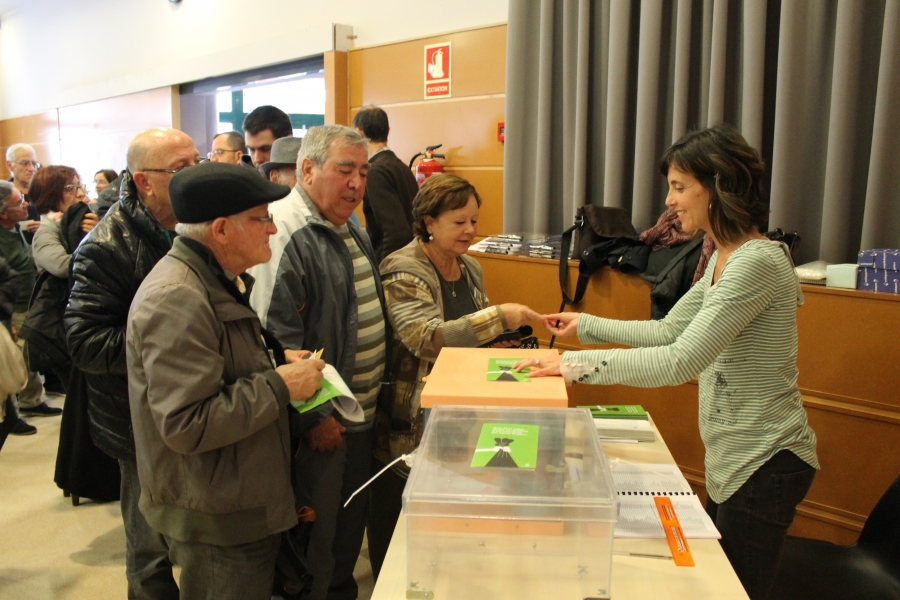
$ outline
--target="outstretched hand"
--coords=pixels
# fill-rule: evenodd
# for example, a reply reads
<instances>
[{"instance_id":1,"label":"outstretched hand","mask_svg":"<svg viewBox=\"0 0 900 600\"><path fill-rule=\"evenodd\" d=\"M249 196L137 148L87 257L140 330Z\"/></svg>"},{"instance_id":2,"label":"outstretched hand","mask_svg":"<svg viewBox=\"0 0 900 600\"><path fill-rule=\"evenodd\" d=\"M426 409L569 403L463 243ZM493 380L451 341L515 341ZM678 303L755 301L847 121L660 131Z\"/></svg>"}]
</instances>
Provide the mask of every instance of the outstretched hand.
<instances>
[{"instance_id":1,"label":"outstretched hand","mask_svg":"<svg viewBox=\"0 0 900 600\"><path fill-rule=\"evenodd\" d=\"M525 305L514 303L505 303L498 306L505 318L507 329L517 329L531 321L540 321L543 316L533 310L529 307Z\"/></svg>"},{"instance_id":2,"label":"outstretched hand","mask_svg":"<svg viewBox=\"0 0 900 600\"><path fill-rule=\"evenodd\" d=\"M560 337L568 337L576 333L580 313L569 312L546 315L542 317L543 323L546 329L553 335Z\"/></svg>"},{"instance_id":3,"label":"outstretched hand","mask_svg":"<svg viewBox=\"0 0 900 600\"><path fill-rule=\"evenodd\" d=\"M560 367L560 355L555 352L551 352L546 355L538 358L532 358L521 360L512 367L516 372L520 372L523 368L530 368L528 375L530 377L559 376L561 374Z\"/></svg>"}]
</instances>

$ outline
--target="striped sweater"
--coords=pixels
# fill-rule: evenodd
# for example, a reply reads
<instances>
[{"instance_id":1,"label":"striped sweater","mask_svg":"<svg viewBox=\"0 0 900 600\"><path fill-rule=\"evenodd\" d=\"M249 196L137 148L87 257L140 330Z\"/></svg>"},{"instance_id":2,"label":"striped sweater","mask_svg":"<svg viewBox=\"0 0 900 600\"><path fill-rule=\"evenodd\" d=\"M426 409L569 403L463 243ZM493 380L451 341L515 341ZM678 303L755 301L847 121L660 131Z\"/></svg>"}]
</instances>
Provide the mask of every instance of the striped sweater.
<instances>
[{"instance_id":1,"label":"striped sweater","mask_svg":"<svg viewBox=\"0 0 900 600\"><path fill-rule=\"evenodd\" d=\"M581 315L578 324L579 341L589 344L618 343L635 348L565 352L562 357L562 370L567 379L598 384L622 384L643 387L679 385L699 376L699 429L706 448L705 466L708 492L715 502L724 502L764 463L782 449L789 450L817 469L816 436L809 426L798 387L796 306L803 298L785 246L764 240L749 240L733 253L715 285L711 284L718 253L714 254L704 276L676 305L662 321L620 321Z\"/></svg>"},{"instance_id":2,"label":"striped sweater","mask_svg":"<svg viewBox=\"0 0 900 600\"><path fill-rule=\"evenodd\" d=\"M385 365L385 325L381 302L377 293L376 286L381 284L376 280L371 263L355 241L347 225L336 226L326 221L326 225L340 235L350 253L354 271L354 285L357 296L358 323L355 360L352 380L347 382L351 391L363 408L366 421L373 421L375 409Z\"/></svg>"}]
</instances>

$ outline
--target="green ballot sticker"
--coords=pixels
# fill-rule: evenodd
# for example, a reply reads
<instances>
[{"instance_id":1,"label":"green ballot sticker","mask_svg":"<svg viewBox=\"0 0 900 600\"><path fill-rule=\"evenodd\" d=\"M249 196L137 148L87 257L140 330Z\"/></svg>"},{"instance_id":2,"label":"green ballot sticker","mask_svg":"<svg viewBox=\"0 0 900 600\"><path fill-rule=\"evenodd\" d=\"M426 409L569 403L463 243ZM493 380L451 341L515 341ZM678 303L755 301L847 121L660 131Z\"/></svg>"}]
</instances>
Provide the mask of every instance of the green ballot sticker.
<instances>
[{"instance_id":1,"label":"green ballot sticker","mask_svg":"<svg viewBox=\"0 0 900 600\"><path fill-rule=\"evenodd\" d=\"M538 446L539 426L535 425L492 423L486 423L482 427L471 465L473 467L486 467L532 469L536 468Z\"/></svg>"},{"instance_id":2,"label":"green ballot sticker","mask_svg":"<svg viewBox=\"0 0 900 600\"><path fill-rule=\"evenodd\" d=\"M306 412L342 395L340 390L324 378L321 382L321 388L315 394L305 401L292 401L291 404L301 413Z\"/></svg>"},{"instance_id":3,"label":"green ballot sticker","mask_svg":"<svg viewBox=\"0 0 900 600\"><path fill-rule=\"evenodd\" d=\"M513 371L513 366L524 359L521 358L490 358L488 364L487 381L529 382L532 380L526 374L530 372L530 368L525 368L518 372Z\"/></svg>"}]
</instances>

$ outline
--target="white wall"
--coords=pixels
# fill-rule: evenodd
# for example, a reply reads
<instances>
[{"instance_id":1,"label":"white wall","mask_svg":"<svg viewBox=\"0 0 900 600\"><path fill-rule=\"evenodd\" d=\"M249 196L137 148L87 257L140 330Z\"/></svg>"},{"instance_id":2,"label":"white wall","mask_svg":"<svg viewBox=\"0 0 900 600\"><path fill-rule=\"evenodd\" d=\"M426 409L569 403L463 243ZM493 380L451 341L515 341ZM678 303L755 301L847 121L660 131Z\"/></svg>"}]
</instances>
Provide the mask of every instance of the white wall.
<instances>
[{"instance_id":1,"label":"white wall","mask_svg":"<svg viewBox=\"0 0 900 600\"><path fill-rule=\"evenodd\" d=\"M161 0L31 0L0 16L0 119L32 114L46 110L256 67L328 51L335 47L330 25L337 22L351 26L357 38L349 42L354 47L369 46L506 21L508 0L454 0L447 2L409 0L183 0L179 5Z\"/></svg>"}]
</instances>

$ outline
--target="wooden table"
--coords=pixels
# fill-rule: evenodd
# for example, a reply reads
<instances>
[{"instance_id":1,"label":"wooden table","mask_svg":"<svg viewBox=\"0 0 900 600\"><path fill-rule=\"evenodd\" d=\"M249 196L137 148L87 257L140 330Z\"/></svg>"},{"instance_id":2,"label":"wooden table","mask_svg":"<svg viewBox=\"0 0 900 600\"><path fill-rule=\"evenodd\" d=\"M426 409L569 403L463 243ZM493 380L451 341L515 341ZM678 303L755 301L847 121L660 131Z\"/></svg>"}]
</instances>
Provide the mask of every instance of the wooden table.
<instances>
[{"instance_id":1,"label":"wooden table","mask_svg":"<svg viewBox=\"0 0 900 600\"><path fill-rule=\"evenodd\" d=\"M615 555L613 559L612 584L612 600L692 600L701 599L743 600L748 598L736 575L717 540L691 539L689 545L696 567L676 567L672 560ZM371 600L406 600L406 518L402 514L396 526L389 550ZM657 441L652 443L604 443L604 449L610 460L619 459L631 462L654 463L675 463L664 441L657 430ZM615 539L613 551L664 555L670 555L666 539Z\"/></svg>"}]
</instances>

